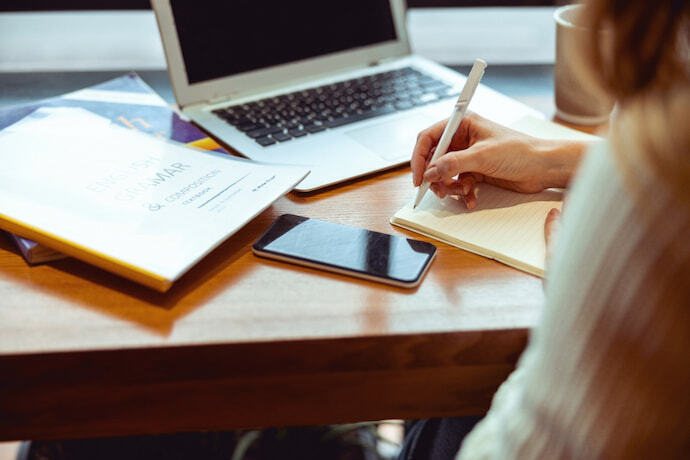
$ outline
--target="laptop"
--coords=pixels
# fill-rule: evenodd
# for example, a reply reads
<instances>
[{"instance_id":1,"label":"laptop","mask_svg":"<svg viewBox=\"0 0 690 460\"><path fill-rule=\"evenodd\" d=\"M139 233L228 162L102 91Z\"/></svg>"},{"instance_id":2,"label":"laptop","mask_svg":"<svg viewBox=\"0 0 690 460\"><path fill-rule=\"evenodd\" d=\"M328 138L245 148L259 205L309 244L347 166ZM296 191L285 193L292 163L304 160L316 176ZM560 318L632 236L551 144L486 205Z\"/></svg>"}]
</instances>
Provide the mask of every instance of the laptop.
<instances>
[{"instance_id":1,"label":"laptop","mask_svg":"<svg viewBox=\"0 0 690 460\"><path fill-rule=\"evenodd\" d=\"M465 80L465 76L422 57L412 54L405 25L406 7L404 0L235 0L231 1L151 0L161 34L173 91L181 109L192 121L243 156L256 161L307 166L312 172L295 188L307 192L408 163L418 131L449 115ZM540 113L482 85L475 94L470 109L496 121L509 124L528 114L542 118Z\"/></svg>"}]
</instances>

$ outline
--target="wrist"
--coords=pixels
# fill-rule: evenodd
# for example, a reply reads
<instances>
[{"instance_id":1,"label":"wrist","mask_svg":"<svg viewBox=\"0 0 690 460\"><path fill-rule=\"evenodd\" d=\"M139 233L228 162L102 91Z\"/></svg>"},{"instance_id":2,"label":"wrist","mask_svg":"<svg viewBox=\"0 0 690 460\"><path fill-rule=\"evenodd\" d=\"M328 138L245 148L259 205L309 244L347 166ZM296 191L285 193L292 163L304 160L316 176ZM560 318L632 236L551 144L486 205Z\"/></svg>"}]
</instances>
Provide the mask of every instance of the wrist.
<instances>
[{"instance_id":1,"label":"wrist","mask_svg":"<svg viewBox=\"0 0 690 460\"><path fill-rule=\"evenodd\" d=\"M543 188L567 188L589 144L581 141L540 139L535 147L542 160L543 169L542 182Z\"/></svg>"}]
</instances>

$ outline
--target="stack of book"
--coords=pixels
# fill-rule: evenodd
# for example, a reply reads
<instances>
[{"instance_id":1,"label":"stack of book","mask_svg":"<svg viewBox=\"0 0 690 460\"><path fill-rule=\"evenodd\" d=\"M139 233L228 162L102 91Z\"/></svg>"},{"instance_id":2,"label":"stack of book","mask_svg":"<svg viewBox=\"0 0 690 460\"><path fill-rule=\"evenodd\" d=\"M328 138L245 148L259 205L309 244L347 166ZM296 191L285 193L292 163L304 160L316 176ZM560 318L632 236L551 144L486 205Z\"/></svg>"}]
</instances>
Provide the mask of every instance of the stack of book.
<instances>
[{"instance_id":1,"label":"stack of book","mask_svg":"<svg viewBox=\"0 0 690 460\"><path fill-rule=\"evenodd\" d=\"M136 74L132 72L106 82L87 88L29 104L0 110L0 131L19 121L41 107L79 107L107 118L122 126L166 139L170 139L204 149L227 153L221 146L192 124L185 120L173 108ZM61 259L68 256L49 247L8 232L8 237L17 247L27 263L32 265Z\"/></svg>"},{"instance_id":2,"label":"stack of book","mask_svg":"<svg viewBox=\"0 0 690 460\"><path fill-rule=\"evenodd\" d=\"M305 168L255 164L230 155L201 131L183 119L134 73L115 80L33 104L0 111L0 158L5 166L0 173L0 228L8 232L28 263L36 263L67 256L73 256L158 290L163 291L205 255L277 199L289 191L309 173Z\"/></svg>"}]
</instances>

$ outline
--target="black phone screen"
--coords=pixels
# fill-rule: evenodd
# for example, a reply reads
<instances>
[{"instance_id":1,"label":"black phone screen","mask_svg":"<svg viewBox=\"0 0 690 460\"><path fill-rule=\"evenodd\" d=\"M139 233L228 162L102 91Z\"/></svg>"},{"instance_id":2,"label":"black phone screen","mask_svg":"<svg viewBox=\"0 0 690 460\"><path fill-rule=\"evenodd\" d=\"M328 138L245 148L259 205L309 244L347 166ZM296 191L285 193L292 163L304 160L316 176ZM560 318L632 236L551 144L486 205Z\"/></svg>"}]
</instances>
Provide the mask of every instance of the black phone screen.
<instances>
[{"instance_id":1,"label":"black phone screen","mask_svg":"<svg viewBox=\"0 0 690 460\"><path fill-rule=\"evenodd\" d=\"M344 225L332 223L289 214L279 217L274 223L253 246L254 252L263 256L340 272L345 271L351 274L409 286L419 282L436 251L436 247L430 243Z\"/></svg>"}]
</instances>

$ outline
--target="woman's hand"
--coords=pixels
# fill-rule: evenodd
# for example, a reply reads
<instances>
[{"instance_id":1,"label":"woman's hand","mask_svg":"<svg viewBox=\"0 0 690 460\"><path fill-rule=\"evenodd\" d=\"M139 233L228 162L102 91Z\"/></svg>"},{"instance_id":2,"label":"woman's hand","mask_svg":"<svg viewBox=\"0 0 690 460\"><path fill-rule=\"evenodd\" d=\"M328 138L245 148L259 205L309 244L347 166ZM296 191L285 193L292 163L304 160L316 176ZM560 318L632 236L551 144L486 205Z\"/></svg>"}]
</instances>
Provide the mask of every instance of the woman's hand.
<instances>
[{"instance_id":1,"label":"woman's hand","mask_svg":"<svg viewBox=\"0 0 690 460\"><path fill-rule=\"evenodd\" d=\"M545 219L544 230L546 250L545 255L545 265L547 268L551 259L552 261L552 256L554 249L554 244L555 238L560 228L560 216L561 212L556 208L552 208L547 215Z\"/></svg>"},{"instance_id":2,"label":"woman's hand","mask_svg":"<svg viewBox=\"0 0 690 460\"><path fill-rule=\"evenodd\" d=\"M468 209L475 208L477 201L474 191L476 182L485 182L523 193L535 193L551 187L565 187L574 171L587 144L573 141L560 141L535 138L499 125L473 113L468 113L459 126L446 154L429 165L430 159L446 125L447 120L436 123L418 135L411 161L414 186L421 185L422 179L430 181L432 191L442 198L448 195L457 195L463 198Z\"/></svg>"}]
</instances>

